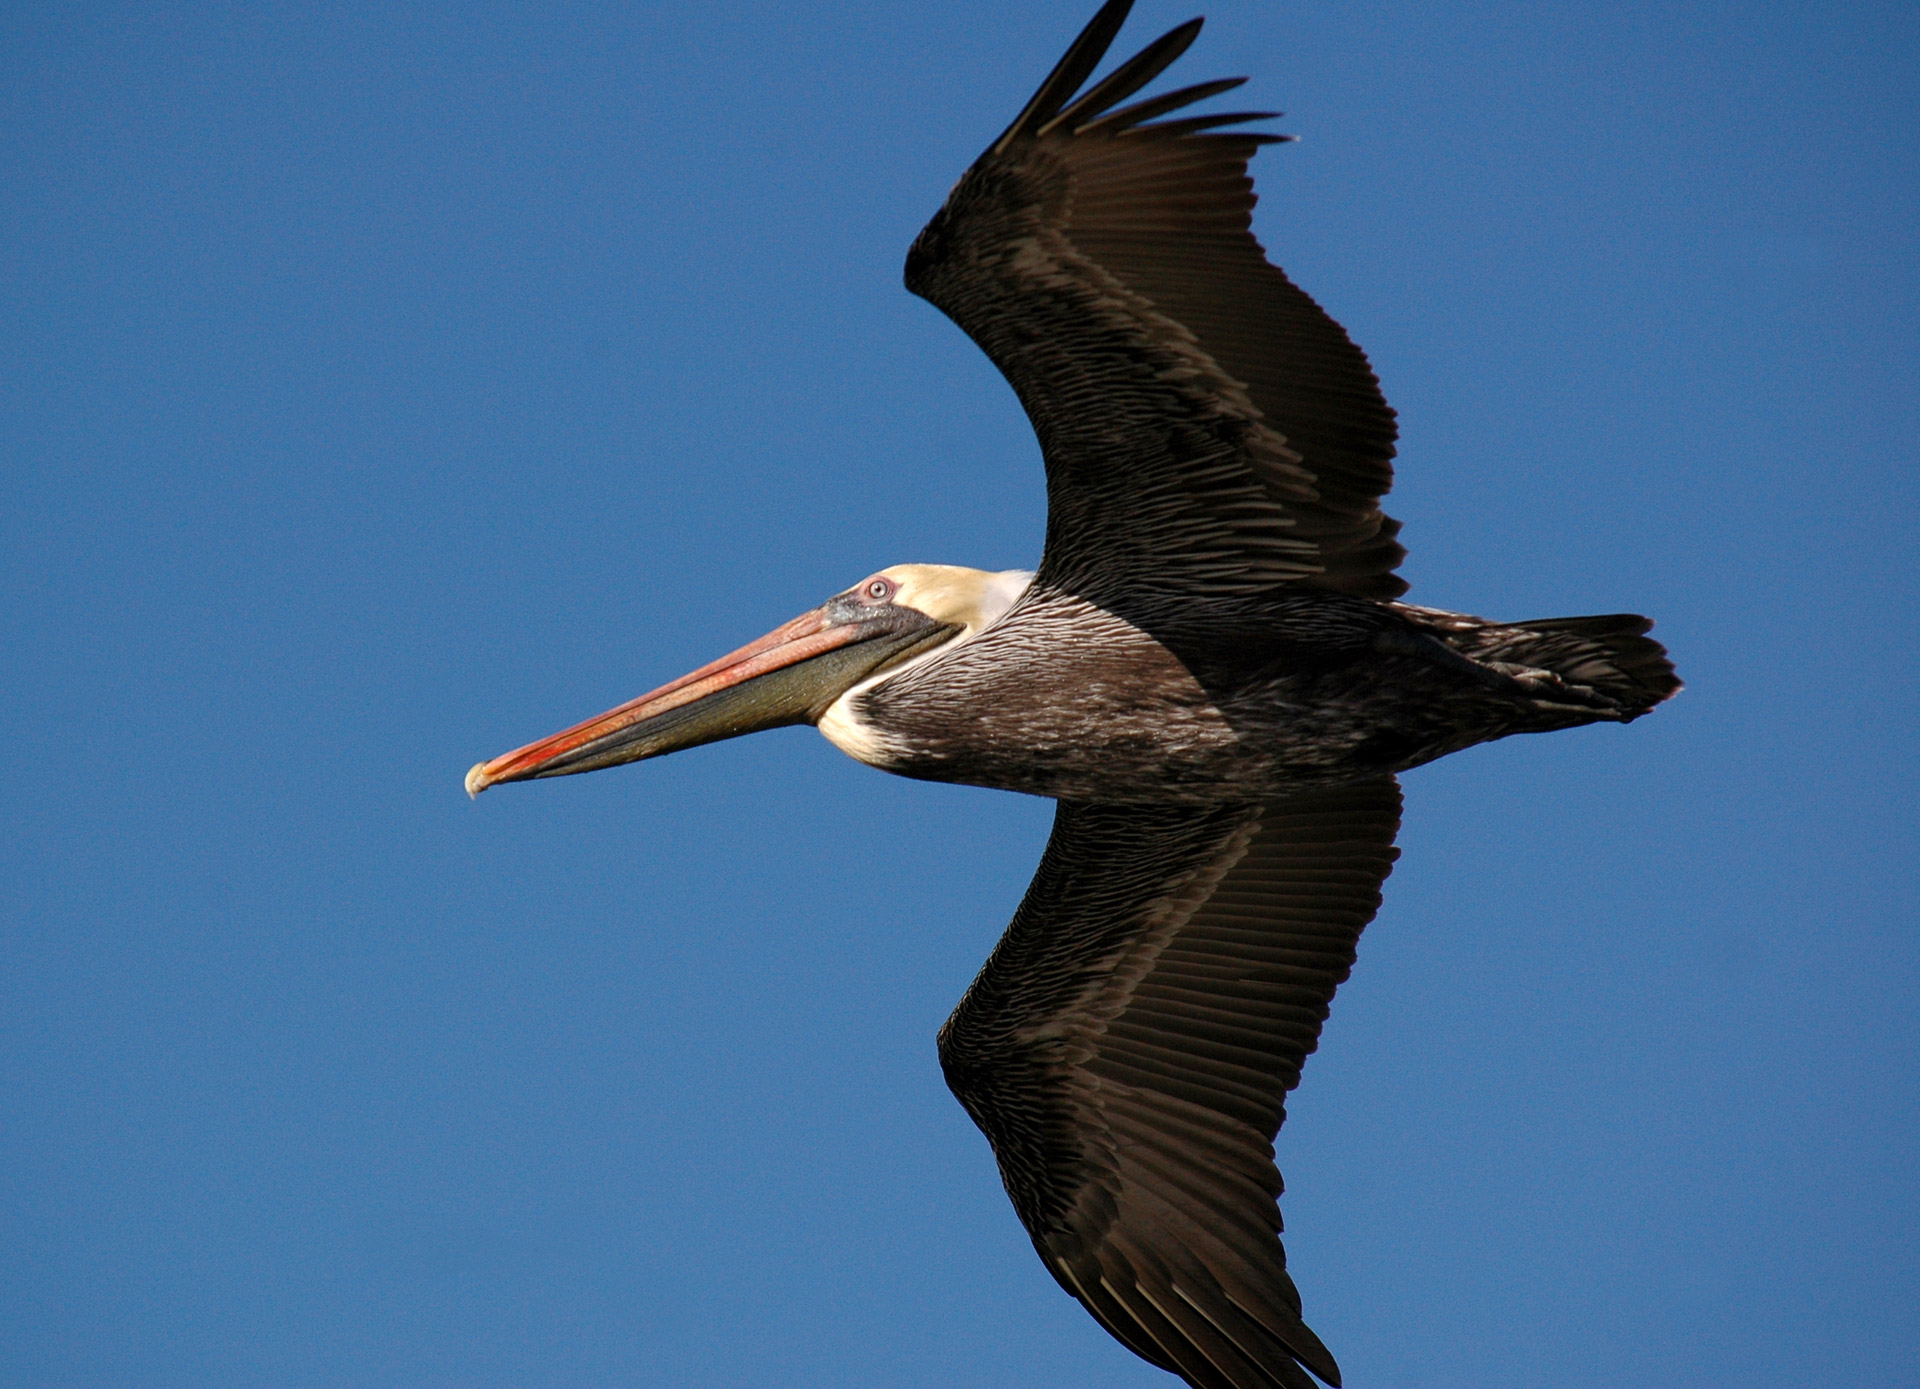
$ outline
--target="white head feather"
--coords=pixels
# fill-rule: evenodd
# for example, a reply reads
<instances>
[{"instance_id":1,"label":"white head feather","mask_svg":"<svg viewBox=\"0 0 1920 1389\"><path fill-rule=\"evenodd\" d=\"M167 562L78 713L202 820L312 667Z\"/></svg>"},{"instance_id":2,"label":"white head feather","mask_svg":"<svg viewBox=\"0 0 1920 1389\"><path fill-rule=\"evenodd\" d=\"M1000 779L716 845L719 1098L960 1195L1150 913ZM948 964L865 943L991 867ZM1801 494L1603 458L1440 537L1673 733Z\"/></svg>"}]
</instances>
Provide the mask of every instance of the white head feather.
<instances>
[{"instance_id":1,"label":"white head feather","mask_svg":"<svg viewBox=\"0 0 1920 1389\"><path fill-rule=\"evenodd\" d=\"M852 703L864 690L975 637L1011 609L1031 584L1034 574L1020 570L992 572L957 566L926 564L900 564L880 571L871 578L884 578L895 585L894 603L964 629L951 639L859 682L834 701L818 724L819 731L844 752L862 762L877 763L884 757L872 730L858 722Z\"/></svg>"},{"instance_id":2,"label":"white head feather","mask_svg":"<svg viewBox=\"0 0 1920 1389\"><path fill-rule=\"evenodd\" d=\"M875 576L890 580L898 587L894 603L912 608L942 622L962 626L967 629L957 640L966 640L1007 612L1031 584L1033 573L1020 570L992 572L957 566L929 564L903 564L889 567Z\"/></svg>"}]
</instances>

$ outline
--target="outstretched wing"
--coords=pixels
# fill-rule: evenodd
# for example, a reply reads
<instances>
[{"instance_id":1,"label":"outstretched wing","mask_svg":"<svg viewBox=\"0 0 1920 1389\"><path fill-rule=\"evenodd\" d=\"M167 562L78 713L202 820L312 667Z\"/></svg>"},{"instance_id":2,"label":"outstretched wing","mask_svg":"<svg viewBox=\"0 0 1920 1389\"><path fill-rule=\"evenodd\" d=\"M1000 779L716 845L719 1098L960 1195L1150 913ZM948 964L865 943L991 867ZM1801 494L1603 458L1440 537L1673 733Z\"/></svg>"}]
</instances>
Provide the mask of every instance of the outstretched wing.
<instances>
[{"instance_id":1,"label":"outstretched wing","mask_svg":"<svg viewBox=\"0 0 1920 1389\"><path fill-rule=\"evenodd\" d=\"M1301 1365L1337 1386L1336 1363L1301 1319L1299 1297L1285 1269L1272 1141L1338 985L1346 979L1394 858L1401 799L1396 781L1387 776L1265 805L1200 806L1059 804L1051 842L1014 921L939 1037L947 1081L993 1145L1009 1195L1048 1269L1114 1336L1143 1357L1206 1389L1313 1389Z\"/></svg>"},{"instance_id":2,"label":"outstretched wing","mask_svg":"<svg viewBox=\"0 0 1920 1389\"><path fill-rule=\"evenodd\" d=\"M1021 398L1045 451L1050 512L1040 577L1092 597L1117 589L1240 594L1298 581L1364 597L1396 597L1407 586L1391 573L1404 554L1377 502L1391 484L1396 423L1363 354L1332 319L1267 260L1249 228L1255 198L1246 165L1258 146L1284 137L1230 128L1267 112L1157 119L1245 80L1211 81L1113 110L1169 66L1200 32L1199 19L1173 30L1074 100L1120 26L1132 0L1108 0L1009 130L973 165L914 243L906 264L906 286L944 310L991 357Z\"/></svg>"}]
</instances>

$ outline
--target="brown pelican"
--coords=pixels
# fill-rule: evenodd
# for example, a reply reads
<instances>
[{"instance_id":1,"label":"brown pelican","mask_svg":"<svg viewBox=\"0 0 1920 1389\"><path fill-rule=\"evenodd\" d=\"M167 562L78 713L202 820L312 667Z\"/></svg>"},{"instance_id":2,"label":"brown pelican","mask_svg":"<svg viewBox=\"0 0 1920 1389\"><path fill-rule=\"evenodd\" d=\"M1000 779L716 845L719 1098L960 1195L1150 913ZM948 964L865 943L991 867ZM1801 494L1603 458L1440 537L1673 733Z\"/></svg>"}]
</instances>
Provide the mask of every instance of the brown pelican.
<instances>
[{"instance_id":1,"label":"brown pelican","mask_svg":"<svg viewBox=\"0 0 1920 1389\"><path fill-rule=\"evenodd\" d=\"M1680 688L1644 617L1602 616L1505 623L1400 603L1398 525L1377 504L1390 485L1396 423L1361 350L1266 258L1250 231L1249 156L1278 137L1241 128L1267 113L1166 117L1240 83L1214 80L1122 106L1189 47L1201 21L1181 25L1081 93L1131 4L1108 0L1012 124L968 171L908 252L905 283L955 320L1009 378L1040 436L1048 480L1048 527L1036 573L902 563L882 570L742 649L617 709L473 768L467 788L592 770L776 726L810 722L855 759L907 776L1028 792L1058 800L1051 841L1011 925L938 1037L947 1082L992 1144L1009 1195L1047 1269L1112 1335L1145 1359L1207 1389L1340 1384L1336 1362L1306 1324L1284 1260L1272 1139L1396 855L1398 772L1487 739L1639 717Z\"/></svg>"}]
</instances>

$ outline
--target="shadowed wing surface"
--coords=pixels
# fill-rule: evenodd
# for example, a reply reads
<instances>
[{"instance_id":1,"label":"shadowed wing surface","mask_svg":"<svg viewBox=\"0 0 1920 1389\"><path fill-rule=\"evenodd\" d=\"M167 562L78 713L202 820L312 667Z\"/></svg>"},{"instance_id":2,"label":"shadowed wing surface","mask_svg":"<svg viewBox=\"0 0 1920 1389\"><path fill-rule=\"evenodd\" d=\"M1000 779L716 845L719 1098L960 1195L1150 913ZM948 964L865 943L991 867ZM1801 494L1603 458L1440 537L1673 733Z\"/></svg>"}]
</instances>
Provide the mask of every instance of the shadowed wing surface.
<instances>
[{"instance_id":1,"label":"shadowed wing surface","mask_svg":"<svg viewBox=\"0 0 1920 1389\"><path fill-rule=\"evenodd\" d=\"M1284 137L1230 128L1267 112L1158 119L1244 80L1212 81L1115 109L1169 66L1199 33L1200 20L1175 29L1075 99L1122 23L1132 0L1109 0L1011 127L964 176L908 253L906 285L941 308L984 350L1016 390L1040 438L1047 467L1049 514L1040 578L1088 596L1119 590L1241 594L1299 581L1363 597L1394 598L1407 586L1391 572L1404 554L1377 502L1391 484L1396 425L1365 358L1337 323L1267 261L1249 226L1255 199L1246 164L1259 146Z\"/></svg>"},{"instance_id":2,"label":"shadowed wing surface","mask_svg":"<svg viewBox=\"0 0 1920 1389\"><path fill-rule=\"evenodd\" d=\"M1262 805L1196 806L1061 804L1039 871L1008 930L939 1036L947 1081L992 1144L1009 1194L1050 1272L1115 1336L1140 1355L1206 1389L1312 1389L1302 1365L1337 1386L1335 1362L1301 1320L1300 1301L1285 1268L1272 1140L1364 927L1378 909L1401 813L1398 783L1389 776Z\"/></svg>"}]
</instances>

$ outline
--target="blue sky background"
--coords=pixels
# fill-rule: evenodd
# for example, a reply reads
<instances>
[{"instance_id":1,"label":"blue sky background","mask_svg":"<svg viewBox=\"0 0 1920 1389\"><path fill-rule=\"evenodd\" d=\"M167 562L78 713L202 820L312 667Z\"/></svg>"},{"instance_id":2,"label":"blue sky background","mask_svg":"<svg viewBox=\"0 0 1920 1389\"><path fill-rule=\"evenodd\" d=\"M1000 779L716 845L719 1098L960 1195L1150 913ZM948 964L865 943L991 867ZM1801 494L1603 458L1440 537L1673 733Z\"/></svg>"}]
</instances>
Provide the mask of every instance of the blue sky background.
<instances>
[{"instance_id":1,"label":"blue sky background","mask_svg":"<svg viewBox=\"0 0 1920 1389\"><path fill-rule=\"evenodd\" d=\"M1044 1275L1001 1192L986 1146L941 1084L931 1038L1013 909L1047 833L1046 803L886 779L794 729L599 775L462 796L467 765L609 706L741 643L890 561L1031 565L1043 526L1038 453L1011 394L960 333L898 284L910 237L1040 79L1094 3L788 6L13 4L0 19L0 712L9 739L0 807L0 1380L31 1386L1148 1386L1171 1382L1108 1340ZM1403 860L1279 1141L1290 1251L1309 1317L1357 1386L1898 1385L1915 1374L1920 968L1915 929L1915 491L1920 13L1908 4L1215 4L1184 79L1240 73L1302 142L1261 154L1258 229L1273 255L1365 344L1403 421L1401 486L1413 600L1505 617L1634 610L1655 614L1691 689L1645 722L1483 747L1411 775ZM1128 51L1193 12L1188 2L1141 0Z\"/></svg>"}]
</instances>

